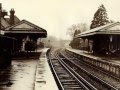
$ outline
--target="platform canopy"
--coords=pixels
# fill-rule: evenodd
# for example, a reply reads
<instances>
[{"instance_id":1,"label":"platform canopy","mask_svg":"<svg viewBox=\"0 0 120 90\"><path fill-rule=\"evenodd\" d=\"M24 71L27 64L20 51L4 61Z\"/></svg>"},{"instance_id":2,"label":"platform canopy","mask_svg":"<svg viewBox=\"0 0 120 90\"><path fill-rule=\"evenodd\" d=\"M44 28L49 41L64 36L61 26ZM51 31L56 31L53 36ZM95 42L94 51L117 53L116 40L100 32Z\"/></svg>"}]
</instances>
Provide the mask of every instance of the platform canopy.
<instances>
[{"instance_id":1,"label":"platform canopy","mask_svg":"<svg viewBox=\"0 0 120 90\"><path fill-rule=\"evenodd\" d=\"M95 35L100 34L105 34L112 35L116 34L114 35L118 34L116 35L120 34L120 22L116 22L114 23L110 23L106 25L98 27L99 28L93 28L95 29L88 30L77 35L74 37L77 38L86 37Z\"/></svg>"},{"instance_id":2,"label":"platform canopy","mask_svg":"<svg viewBox=\"0 0 120 90\"><path fill-rule=\"evenodd\" d=\"M83 32L78 35L75 36L75 38L79 38L83 40L83 50L87 50L90 51L94 53L106 55L110 55L114 54L116 56L120 56L120 22L116 22L114 23L110 23L103 26L98 27L87 31Z\"/></svg>"},{"instance_id":3,"label":"platform canopy","mask_svg":"<svg viewBox=\"0 0 120 90\"><path fill-rule=\"evenodd\" d=\"M14 25L7 27L4 31L4 33L8 35L8 34L11 35L9 34L14 35L33 35L41 37L46 37L47 35L47 31L40 27L26 20L23 20L18 23Z\"/></svg>"}]
</instances>

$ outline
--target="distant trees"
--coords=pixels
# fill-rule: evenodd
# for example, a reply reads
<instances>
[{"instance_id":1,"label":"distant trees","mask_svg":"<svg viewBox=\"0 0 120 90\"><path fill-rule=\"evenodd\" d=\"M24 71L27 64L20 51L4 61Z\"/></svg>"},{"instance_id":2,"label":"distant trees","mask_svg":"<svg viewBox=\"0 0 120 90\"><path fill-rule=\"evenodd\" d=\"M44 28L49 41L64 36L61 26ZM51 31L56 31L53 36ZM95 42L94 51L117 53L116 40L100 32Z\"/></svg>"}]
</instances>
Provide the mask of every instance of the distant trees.
<instances>
[{"instance_id":1,"label":"distant trees","mask_svg":"<svg viewBox=\"0 0 120 90\"><path fill-rule=\"evenodd\" d=\"M68 29L69 35L70 35L72 39L69 45L73 48L78 49L80 48L80 39L74 37L77 35L81 33L82 32L86 31L88 28L87 24L85 23L81 23L79 24L73 25Z\"/></svg>"},{"instance_id":2,"label":"distant trees","mask_svg":"<svg viewBox=\"0 0 120 90\"><path fill-rule=\"evenodd\" d=\"M115 21L111 20L108 20L108 17L107 12L103 4L102 4L95 13L91 24L90 29L92 29L105 25L109 23L113 23ZM92 46L93 44L92 50L96 52L97 53L106 53L107 50L108 52L109 47L105 47L110 45L106 45L104 44L109 44L109 42L106 43L106 41L109 41L109 39L105 37L95 37L93 40ZM103 45L101 46L100 47L99 42L101 42L102 40ZM102 47L100 51L99 48L101 47Z\"/></svg>"},{"instance_id":3,"label":"distant trees","mask_svg":"<svg viewBox=\"0 0 120 90\"><path fill-rule=\"evenodd\" d=\"M80 40L76 38L74 38L75 36L81 33L81 31L79 30L75 30L73 39L72 40L69 45L73 48L74 48L78 49L80 45Z\"/></svg>"},{"instance_id":4,"label":"distant trees","mask_svg":"<svg viewBox=\"0 0 120 90\"><path fill-rule=\"evenodd\" d=\"M65 40L58 38L54 36L49 36L46 38L42 38L39 42L43 43L45 45L43 46L49 48L53 48L58 47L56 48L60 47L64 47L66 43L68 43L69 40ZM40 44L39 43L39 45L40 45Z\"/></svg>"},{"instance_id":5,"label":"distant trees","mask_svg":"<svg viewBox=\"0 0 120 90\"><path fill-rule=\"evenodd\" d=\"M88 29L88 25L85 23L81 23L79 24L74 24L70 27L68 28L68 32L67 32L71 38L73 38L75 34L75 30L77 33L78 34L87 30Z\"/></svg>"},{"instance_id":6,"label":"distant trees","mask_svg":"<svg viewBox=\"0 0 120 90\"><path fill-rule=\"evenodd\" d=\"M107 16L107 12L103 4L102 4L95 13L91 24L90 29L92 29L106 24L109 23L108 17Z\"/></svg>"}]
</instances>

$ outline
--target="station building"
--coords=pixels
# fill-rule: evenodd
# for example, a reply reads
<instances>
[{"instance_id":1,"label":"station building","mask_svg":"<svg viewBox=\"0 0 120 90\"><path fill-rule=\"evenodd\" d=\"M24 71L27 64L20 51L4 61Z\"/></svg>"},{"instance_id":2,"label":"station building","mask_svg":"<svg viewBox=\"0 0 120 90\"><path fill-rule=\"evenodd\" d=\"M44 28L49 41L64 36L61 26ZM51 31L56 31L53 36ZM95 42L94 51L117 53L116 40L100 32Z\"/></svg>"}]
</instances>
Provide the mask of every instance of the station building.
<instances>
[{"instance_id":1,"label":"station building","mask_svg":"<svg viewBox=\"0 0 120 90\"><path fill-rule=\"evenodd\" d=\"M13 9L10 10L10 15L8 15L8 14L4 9L3 11L1 7L1 16L0 14L1 18L0 20L1 24L0 22L1 34L4 34L2 35L6 36L16 39L15 43L14 41L13 51L35 51L37 47L37 42L38 38L46 38L47 36L47 31L44 29L26 20L20 20L15 14L15 10Z\"/></svg>"},{"instance_id":2,"label":"station building","mask_svg":"<svg viewBox=\"0 0 120 90\"><path fill-rule=\"evenodd\" d=\"M6 13L6 11L2 9L2 5L0 2L0 67L3 66L7 66L11 64L11 55L15 53L30 51L35 51L37 48L37 42L38 38L46 38L47 36L47 31L44 29L26 20L20 20L15 14L15 10L13 9L10 10L10 14L9 16L7 11Z\"/></svg>"},{"instance_id":3,"label":"station building","mask_svg":"<svg viewBox=\"0 0 120 90\"><path fill-rule=\"evenodd\" d=\"M81 33L80 34L75 36L75 38L77 38L81 39L82 43L81 42L81 47L82 49L92 53L101 54L108 55L112 55L119 56L120 54L120 22L116 22L114 23L110 23L106 25L95 28Z\"/></svg>"}]
</instances>

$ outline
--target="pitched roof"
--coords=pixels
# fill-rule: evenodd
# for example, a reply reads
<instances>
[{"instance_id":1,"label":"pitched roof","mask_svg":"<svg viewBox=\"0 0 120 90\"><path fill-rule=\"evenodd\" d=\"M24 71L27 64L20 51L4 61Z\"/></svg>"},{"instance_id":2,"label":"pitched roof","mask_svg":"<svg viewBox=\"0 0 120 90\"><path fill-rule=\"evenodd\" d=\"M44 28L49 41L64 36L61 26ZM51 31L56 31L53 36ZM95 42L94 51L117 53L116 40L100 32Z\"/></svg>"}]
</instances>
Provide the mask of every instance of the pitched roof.
<instances>
[{"instance_id":1,"label":"pitched roof","mask_svg":"<svg viewBox=\"0 0 120 90\"><path fill-rule=\"evenodd\" d=\"M9 24L10 19L11 18L4 18Z\"/></svg>"},{"instance_id":2,"label":"pitched roof","mask_svg":"<svg viewBox=\"0 0 120 90\"><path fill-rule=\"evenodd\" d=\"M16 24L20 22L19 18L15 15L14 18L14 23ZM10 24L10 18L4 18L9 24ZM9 25L9 26L10 26L11 25Z\"/></svg>"},{"instance_id":3,"label":"pitched roof","mask_svg":"<svg viewBox=\"0 0 120 90\"><path fill-rule=\"evenodd\" d=\"M3 18L1 18L1 25L5 28L11 25Z\"/></svg>"},{"instance_id":4,"label":"pitched roof","mask_svg":"<svg viewBox=\"0 0 120 90\"><path fill-rule=\"evenodd\" d=\"M26 20L23 20L18 23L14 25L7 27L5 30L6 33L47 33L46 30L45 30L42 28Z\"/></svg>"},{"instance_id":5,"label":"pitched roof","mask_svg":"<svg viewBox=\"0 0 120 90\"><path fill-rule=\"evenodd\" d=\"M93 35L98 34L120 34L120 22L116 22L114 23L110 23L103 26L98 27L90 30L88 30L77 35L74 37L79 37L77 38L81 37ZM117 27L116 28L116 26L117 26ZM113 29L113 27L114 27L114 28Z\"/></svg>"},{"instance_id":6,"label":"pitched roof","mask_svg":"<svg viewBox=\"0 0 120 90\"><path fill-rule=\"evenodd\" d=\"M10 26L10 18L3 18L2 16L1 21L1 28L4 29ZM14 23L16 24L20 22L20 21L17 16L14 16Z\"/></svg>"},{"instance_id":7,"label":"pitched roof","mask_svg":"<svg viewBox=\"0 0 120 90\"><path fill-rule=\"evenodd\" d=\"M20 20L15 14L14 19L14 23L16 24L20 22Z\"/></svg>"}]
</instances>

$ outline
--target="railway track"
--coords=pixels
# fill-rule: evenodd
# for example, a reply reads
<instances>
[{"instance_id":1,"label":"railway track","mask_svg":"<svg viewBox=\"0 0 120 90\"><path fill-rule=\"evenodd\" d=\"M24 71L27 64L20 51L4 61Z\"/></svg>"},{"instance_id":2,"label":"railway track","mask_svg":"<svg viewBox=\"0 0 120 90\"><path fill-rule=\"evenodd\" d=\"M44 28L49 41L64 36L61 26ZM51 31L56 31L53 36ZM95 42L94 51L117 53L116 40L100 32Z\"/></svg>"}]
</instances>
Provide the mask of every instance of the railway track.
<instances>
[{"instance_id":1,"label":"railway track","mask_svg":"<svg viewBox=\"0 0 120 90\"><path fill-rule=\"evenodd\" d=\"M51 51L49 55L49 59L52 71L53 71L55 78L60 89L61 90L118 90L118 89L114 87L108 83L107 83L101 79L99 78L87 71L83 68L81 67L77 64L71 61L74 60L72 56L71 57L62 53L60 50L54 50L56 51Z\"/></svg>"},{"instance_id":2,"label":"railway track","mask_svg":"<svg viewBox=\"0 0 120 90\"><path fill-rule=\"evenodd\" d=\"M111 62L113 61L109 61L109 62L105 60L106 61L101 61L88 58L81 59L78 54L78 57L74 56L74 54L73 53L69 53L67 49L66 50L65 48L64 53L71 58L76 59L75 61L79 61L80 62L86 66L100 72L110 77L111 78L116 79L114 80L120 81L120 72L119 68L120 70L119 65L117 65L113 63Z\"/></svg>"},{"instance_id":3,"label":"railway track","mask_svg":"<svg viewBox=\"0 0 120 90\"><path fill-rule=\"evenodd\" d=\"M84 66L81 64L79 64L79 60L78 59L73 57L72 55L68 55L67 53L61 52L60 52L59 56L62 58L66 58L62 60L67 63L70 67L74 68L75 71L84 78L88 81L96 88L99 90L119 90L108 83L97 77L89 72L80 66Z\"/></svg>"},{"instance_id":4,"label":"railway track","mask_svg":"<svg viewBox=\"0 0 120 90\"><path fill-rule=\"evenodd\" d=\"M64 58L61 59L58 54L57 51L51 51L49 55L49 59L50 65L56 80L58 86L60 90L97 90L97 88L96 88L92 85L79 75L70 67L63 61L61 60Z\"/></svg>"}]
</instances>

